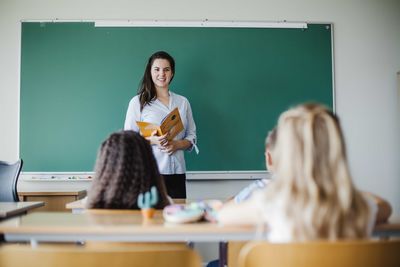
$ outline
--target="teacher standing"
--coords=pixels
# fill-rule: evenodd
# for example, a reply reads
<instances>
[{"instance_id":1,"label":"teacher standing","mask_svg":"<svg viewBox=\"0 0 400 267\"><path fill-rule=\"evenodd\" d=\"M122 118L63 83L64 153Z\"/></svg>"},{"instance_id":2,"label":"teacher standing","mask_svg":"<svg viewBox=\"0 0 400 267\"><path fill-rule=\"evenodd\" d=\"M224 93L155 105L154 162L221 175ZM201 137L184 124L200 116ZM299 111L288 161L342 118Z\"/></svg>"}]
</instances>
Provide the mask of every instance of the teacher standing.
<instances>
[{"instance_id":1,"label":"teacher standing","mask_svg":"<svg viewBox=\"0 0 400 267\"><path fill-rule=\"evenodd\" d=\"M127 112L124 129L129 130L140 131L135 121L142 121L160 125L162 121L174 108L178 107L184 128L173 140L168 141L168 133L161 136L157 136L155 131L151 136L147 138L150 143L159 168L160 173L163 175L169 196L173 198L186 198L186 168L184 154L184 150L192 150L193 146L198 151L196 145L196 128L189 101L184 97L174 93L169 90L169 86L175 74L175 61L169 54L163 51L160 51L155 53L149 58L137 95L131 99Z\"/></svg>"}]
</instances>

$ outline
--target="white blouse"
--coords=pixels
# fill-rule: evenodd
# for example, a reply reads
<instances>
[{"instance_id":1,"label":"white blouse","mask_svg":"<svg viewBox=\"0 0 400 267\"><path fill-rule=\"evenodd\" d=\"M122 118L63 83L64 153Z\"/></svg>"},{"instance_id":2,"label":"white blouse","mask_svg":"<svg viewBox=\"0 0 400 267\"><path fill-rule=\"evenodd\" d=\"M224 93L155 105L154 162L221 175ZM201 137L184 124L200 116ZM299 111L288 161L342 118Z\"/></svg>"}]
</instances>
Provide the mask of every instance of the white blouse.
<instances>
[{"instance_id":1,"label":"white blouse","mask_svg":"<svg viewBox=\"0 0 400 267\"><path fill-rule=\"evenodd\" d=\"M192 143L190 150L194 147L198 154L198 150L196 146L196 126L194 121L190 104L186 98L170 91L169 106L165 106L162 102L157 99L146 105L144 107L142 111L140 111L140 105L139 96L137 95L131 99L127 110L124 128L126 130L133 130L139 133L139 129L135 121L142 121L160 125L162 121L174 108L178 107L183 124L184 130L177 135L173 140L181 140L186 139ZM186 168L184 156L184 151L178 150L171 155L169 155L161 150L156 145L152 145L152 149L158 165L160 173L165 175L172 174L183 174L186 172Z\"/></svg>"}]
</instances>

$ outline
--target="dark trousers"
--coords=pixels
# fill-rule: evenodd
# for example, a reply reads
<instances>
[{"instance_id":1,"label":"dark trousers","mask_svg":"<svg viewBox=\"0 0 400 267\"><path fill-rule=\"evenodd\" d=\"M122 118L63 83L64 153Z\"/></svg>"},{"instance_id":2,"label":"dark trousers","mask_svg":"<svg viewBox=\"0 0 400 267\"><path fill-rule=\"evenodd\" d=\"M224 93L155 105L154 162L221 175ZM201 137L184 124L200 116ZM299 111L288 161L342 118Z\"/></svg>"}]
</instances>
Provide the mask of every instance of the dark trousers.
<instances>
[{"instance_id":1,"label":"dark trousers","mask_svg":"<svg viewBox=\"0 0 400 267\"><path fill-rule=\"evenodd\" d=\"M171 175L162 175L164 178L165 183L167 190L168 195L172 198L180 198L185 199L186 197L186 175L184 174L175 174Z\"/></svg>"}]
</instances>

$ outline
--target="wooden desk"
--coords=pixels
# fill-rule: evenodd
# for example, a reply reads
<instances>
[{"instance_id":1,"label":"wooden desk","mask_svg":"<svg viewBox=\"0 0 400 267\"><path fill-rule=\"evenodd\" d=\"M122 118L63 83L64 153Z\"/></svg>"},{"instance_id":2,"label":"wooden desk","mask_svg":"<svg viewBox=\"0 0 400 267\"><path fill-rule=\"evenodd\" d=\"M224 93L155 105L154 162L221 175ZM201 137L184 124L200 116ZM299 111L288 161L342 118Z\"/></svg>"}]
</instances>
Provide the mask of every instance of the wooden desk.
<instances>
[{"instance_id":1,"label":"wooden desk","mask_svg":"<svg viewBox=\"0 0 400 267\"><path fill-rule=\"evenodd\" d=\"M26 213L29 210L43 206L44 206L44 202L0 202L0 219L10 218L9 217Z\"/></svg>"},{"instance_id":2,"label":"wooden desk","mask_svg":"<svg viewBox=\"0 0 400 267\"><path fill-rule=\"evenodd\" d=\"M79 191L59 191L37 192L18 192L19 197L21 201L41 201L45 202L45 206L35 211L66 211L65 205L70 202L78 200L84 198L86 195L86 190L81 190Z\"/></svg>"},{"instance_id":3,"label":"wooden desk","mask_svg":"<svg viewBox=\"0 0 400 267\"><path fill-rule=\"evenodd\" d=\"M126 210L89 210L87 213L75 214L68 212L43 212L31 213L25 216L11 218L0 222L0 233L3 233L5 240L10 242L19 241L27 241L32 243L41 242L66 242L89 241L134 242L186 242L190 241L199 242L244 241L253 240L257 238L257 227L253 226L225 226L204 222L188 224L169 224L164 222L161 211L157 211L153 219L147 220L142 218L140 211ZM376 227L374 232L376 236L395 236L400 237L400 222L391 222L393 223L383 224ZM236 261L236 254L228 252L228 262L229 266L233 266ZM225 258L226 254L222 251L221 258ZM240 251L240 246L236 249Z\"/></svg>"},{"instance_id":4,"label":"wooden desk","mask_svg":"<svg viewBox=\"0 0 400 267\"><path fill-rule=\"evenodd\" d=\"M65 207L67 210L71 210L74 214L82 213L85 209L86 205L87 197L84 197L84 198L71 202L67 203L65 206Z\"/></svg>"},{"instance_id":5,"label":"wooden desk","mask_svg":"<svg viewBox=\"0 0 400 267\"><path fill-rule=\"evenodd\" d=\"M71 211L76 214L81 213L85 210L86 206L87 197L71 202L67 203L65 206L66 209ZM173 202L177 204L182 204L189 203L191 202L185 199L173 199Z\"/></svg>"},{"instance_id":6,"label":"wooden desk","mask_svg":"<svg viewBox=\"0 0 400 267\"><path fill-rule=\"evenodd\" d=\"M6 240L15 241L28 241L32 239L39 241L79 241L92 240L115 241L124 241L133 242L137 241L156 242L164 241L168 242L193 241L208 242L231 241L246 241L255 239L257 234L257 226L226 226L213 223L204 222L184 224L172 224L165 222L162 216L162 211L157 210L153 219L143 219L139 210L91 210L90 212L79 214L73 214L69 212L42 212L30 213L24 216L14 217L0 222L0 233L4 233ZM378 225L374 231L374 236L400 236L400 221Z\"/></svg>"},{"instance_id":7,"label":"wooden desk","mask_svg":"<svg viewBox=\"0 0 400 267\"><path fill-rule=\"evenodd\" d=\"M31 213L27 215L13 218L0 222L0 233L3 233L6 241L30 241L34 242L43 241L90 241L143 242L185 242L189 241L212 242L216 242L226 240L251 240L255 238L255 226L223 226L205 222L189 224L169 224L164 222L161 211L156 211L155 218L148 220L143 219L139 211L124 211L124 213L88 213L76 214L65 212L41 212Z\"/></svg>"}]
</instances>

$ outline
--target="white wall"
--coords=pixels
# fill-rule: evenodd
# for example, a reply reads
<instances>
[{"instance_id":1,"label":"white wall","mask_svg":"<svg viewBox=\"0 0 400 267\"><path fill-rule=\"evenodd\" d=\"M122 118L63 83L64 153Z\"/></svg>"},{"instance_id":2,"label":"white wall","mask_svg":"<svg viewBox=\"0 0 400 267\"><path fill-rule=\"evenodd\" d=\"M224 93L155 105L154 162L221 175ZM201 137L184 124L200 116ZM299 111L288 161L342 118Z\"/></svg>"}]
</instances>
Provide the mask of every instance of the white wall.
<instances>
[{"instance_id":1,"label":"white wall","mask_svg":"<svg viewBox=\"0 0 400 267\"><path fill-rule=\"evenodd\" d=\"M0 0L0 158L4 160L13 160L19 157L19 79L20 45L20 19L175 19L248 20L330 22L334 23L335 55L336 109L342 121L347 141L349 158L356 183L362 189L372 191L387 198L394 206L396 215L400 215L400 119L396 80L396 72L400 70L400 1L378 0L374 1L338 0L300 0L296 1L248 0L244 1L224 0L206 0L200 1L178 0L165 0L161 1L149 0L99 0L95 1L73 0Z\"/></svg>"}]
</instances>

